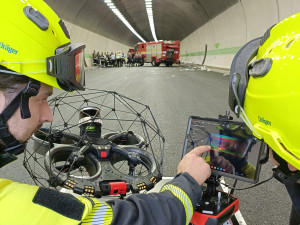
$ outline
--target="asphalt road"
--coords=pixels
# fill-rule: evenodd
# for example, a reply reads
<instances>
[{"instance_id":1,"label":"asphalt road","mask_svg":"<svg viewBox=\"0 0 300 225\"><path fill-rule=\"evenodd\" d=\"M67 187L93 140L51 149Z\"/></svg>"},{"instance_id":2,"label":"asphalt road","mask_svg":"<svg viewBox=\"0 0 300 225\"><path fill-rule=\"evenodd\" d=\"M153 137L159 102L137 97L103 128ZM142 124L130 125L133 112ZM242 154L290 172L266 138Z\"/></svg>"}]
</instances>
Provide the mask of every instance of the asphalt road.
<instances>
[{"instance_id":1,"label":"asphalt road","mask_svg":"<svg viewBox=\"0 0 300 225\"><path fill-rule=\"evenodd\" d=\"M150 106L156 120L166 140L164 159L164 176L175 176L177 165L181 157L188 118L192 115L217 118L218 114L224 114L226 110L229 110L228 103L228 83L229 77L219 73L202 70L200 66L190 66L166 67L162 65L159 67L153 67L147 64L142 67L102 68L91 69L87 71L87 87L92 88L115 91ZM240 210L245 220L248 225L259 225L264 224L273 225L287 225L288 223L291 202L285 188L274 179L257 187L251 189L233 192L240 200ZM29 184L34 184L22 165L22 156L18 161L0 170L0 176ZM267 179L272 175L272 165L268 163L262 167L260 181ZM240 188L250 186L250 184L240 182L236 185ZM224 179L228 184L233 182L229 179Z\"/></svg>"}]
</instances>

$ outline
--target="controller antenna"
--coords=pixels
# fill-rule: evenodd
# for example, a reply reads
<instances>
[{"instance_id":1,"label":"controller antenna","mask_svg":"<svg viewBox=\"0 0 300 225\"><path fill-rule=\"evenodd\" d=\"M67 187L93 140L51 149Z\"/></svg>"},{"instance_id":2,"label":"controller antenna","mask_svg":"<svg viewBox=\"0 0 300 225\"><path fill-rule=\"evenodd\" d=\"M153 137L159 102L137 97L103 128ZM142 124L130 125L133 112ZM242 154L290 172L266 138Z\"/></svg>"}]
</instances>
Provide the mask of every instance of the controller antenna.
<instances>
[{"instance_id":1,"label":"controller antenna","mask_svg":"<svg viewBox=\"0 0 300 225\"><path fill-rule=\"evenodd\" d=\"M207 192L209 197L217 196L216 195L217 192L216 189L220 184L220 181L218 175L216 174L217 175L212 175L206 180L207 186Z\"/></svg>"}]
</instances>

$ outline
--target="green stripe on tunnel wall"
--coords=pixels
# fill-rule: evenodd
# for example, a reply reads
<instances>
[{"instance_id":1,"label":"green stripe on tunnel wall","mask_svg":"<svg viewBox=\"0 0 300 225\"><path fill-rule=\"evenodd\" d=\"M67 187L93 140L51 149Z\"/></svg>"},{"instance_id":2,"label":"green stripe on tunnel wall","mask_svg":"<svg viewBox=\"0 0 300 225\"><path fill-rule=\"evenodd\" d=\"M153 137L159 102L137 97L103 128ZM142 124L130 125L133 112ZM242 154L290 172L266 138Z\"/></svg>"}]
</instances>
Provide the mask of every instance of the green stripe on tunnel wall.
<instances>
[{"instance_id":1,"label":"green stripe on tunnel wall","mask_svg":"<svg viewBox=\"0 0 300 225\"><path fill-rule=\"evenodd\" d=\"M219 49L213 50L209 50L207 51L207 55L221 55L232 54L236 54L239 50L242 47L232 47L230 48ZM181 54L181 57L196 56L203 56L205 53L205 51L199 51L201 52L196 52Z\"/></svg>"}]
</instances>

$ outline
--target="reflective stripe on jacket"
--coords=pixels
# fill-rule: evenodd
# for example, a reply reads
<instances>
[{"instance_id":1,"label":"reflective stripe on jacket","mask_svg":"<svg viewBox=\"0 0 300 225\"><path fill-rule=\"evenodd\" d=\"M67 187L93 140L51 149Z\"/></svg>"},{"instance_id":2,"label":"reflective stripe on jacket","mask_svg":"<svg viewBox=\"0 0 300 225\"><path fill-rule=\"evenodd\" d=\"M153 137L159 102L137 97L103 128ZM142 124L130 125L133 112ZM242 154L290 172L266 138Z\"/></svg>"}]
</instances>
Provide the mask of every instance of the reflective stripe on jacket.
<instances>
[{"instance_id":1,"label":"reflective stripe on jacket","mask_svg":"<svg viewBox=\"0 0 300 225\"><path fill-rule=\"evenodd\" d=\"M131 225L165 225L169 224L176 225L188 224L193 214L194 208L196 204L200 200L202 193L201 188L193 178L185 173L176 177L162 188L160 193L138 194L132 194L124 200L113 200L105 202L93 198L83 197L82 196L77 198L70 194L61 193L55 190L14 182L6 179L0 179L0 210L1 214L0 221L0 225L28 224L33 225L38 224L46 225L50 224L61 225L77 224L90 225L122 224Z\"/></svg>"}]
</instances>

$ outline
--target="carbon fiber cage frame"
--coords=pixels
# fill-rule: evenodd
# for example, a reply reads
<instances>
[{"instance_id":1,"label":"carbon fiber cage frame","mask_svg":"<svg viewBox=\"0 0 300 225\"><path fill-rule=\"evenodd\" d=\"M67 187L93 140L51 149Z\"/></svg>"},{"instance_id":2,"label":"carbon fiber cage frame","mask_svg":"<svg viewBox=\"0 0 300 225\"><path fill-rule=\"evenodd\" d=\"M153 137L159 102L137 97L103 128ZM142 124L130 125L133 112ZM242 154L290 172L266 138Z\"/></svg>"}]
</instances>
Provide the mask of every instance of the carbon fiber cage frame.
<instances>
[{"instance_id":1,"label":"carbon fiber cage frame","mask_svg":"<svg viewBox=\"0 0 300 225\"><path fill-rule=\"evenodd\" d=\"M61 186L72 190L76 193L101 197L101 184L109 182L122 181L129 185L133 193L151 189L162 177L163 170L164 144L165 140L151 111L149 106L112 91L87 89L83 92L77 91L70 93L61 93L49 100L49 104L52 109L54 117L54 122L34 133L26 148L23 164L36 184L40 186L53 187L59 190ZM81 124L83 109L88 108L89 110L94 107L100 109L101 119L98 112L96 117L89 115L90 125L86 125L86 120ZM99 137L89 136L89 132L95 131L93 121L99 121L100 118L102 122ZM82 124L86 126L83 133Z\"/></svg>"}]
</instances>

